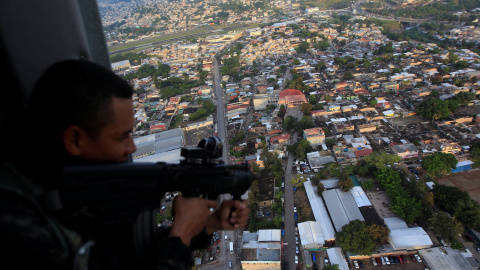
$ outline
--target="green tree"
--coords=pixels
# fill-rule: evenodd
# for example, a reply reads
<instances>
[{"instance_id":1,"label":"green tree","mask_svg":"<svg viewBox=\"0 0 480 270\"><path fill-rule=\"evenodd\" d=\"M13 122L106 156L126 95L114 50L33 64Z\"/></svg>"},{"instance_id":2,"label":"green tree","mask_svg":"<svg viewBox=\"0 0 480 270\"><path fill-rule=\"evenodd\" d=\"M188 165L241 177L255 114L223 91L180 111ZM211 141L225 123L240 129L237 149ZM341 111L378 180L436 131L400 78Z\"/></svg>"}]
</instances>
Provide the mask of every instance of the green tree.
<instances>
[{"instance_id":1,"label":"green tree","mask_svg":"<svg viewBox=\"0 0 480 270\"><path fill-rule=\"evenodd\" d=\"M296 121L297 122L296 118L290 115L288 115L285 119L284 117L283 128L287 131L289 131L294 129L295 125Z\"/></svg>"},{"instance_id":2,"label":"green tree","mask_svg":"<svg viewBox=\"0 0 480 270\"><path fill-rule=\"evenodd\" d=\"M371 66L371 62L367 59L363 59L363 64L365 68L369 69Z\"/></svg>"},{"instance_id":3,"label":"green tree","mask_svg":"<svg viewBox=\"0 0 480 270\"><path fill-rule=\"evenodd\" d=\"M358 220L354 220L349 223L343 226L340 232L337 232L335 236L336 240L340 247L346 251L354 254L363 255L371 255L376 245L375 241L372 238L366 227L365 222Z\"/></svg>"},{"instance_id":4,"label":"green tree","mask_svg":"<svg viewBox=\"0 0 480 270\"><path fill-rule=\"evenodd\" d=\"M320 184L320 179L315 175L314 175L310 177L310 182L311 180L312 185L318 186L319 182Z\"/></svg>"},{"instance_id":5,"label":"green tree","mask_svg":"<svg viewBox=\"0 0 480 270\"><path fill-rule=\"evenodd\" d=\"M447 56L448 63L454 63L458 61L459 60L459 56L457 55L452 51L451 50Z\"/></svg>"},{"instance_id":6,"label":"green tree","mask_svg":"<svg viewBox=\"0 0 480 270\"><path fill-rule=\"evenodd\" d=\"M323 184L324 183L321 183L319 182L317 186L317 193L320 197L321 195L325 190L325 188Z\"/></svg>"},{"instance_id":7,"label":"green tree","mask_svg":"<svg viewBox=\"0 0 480 270\"><path fill-rule=\"evenodd\" d=\"M349 71L346 71L343 77L344 80L352 80L354 77L353 73Z\"/></svg>"},{"instance_id":8,"label":"green tree","mask_svg":"<svg viewBox=\"0 0 480 270\"><path fill-rule=\"evenodd\" d=\"M300 109L303 113L305 115L310 115L310 113L312 109L312 104L308 103L304 103L300 105Z\"/></svg>"},{"instance_id":9,"label":"green tree","mask_svg":"<svg viewBox=\"0 0 480 270\"><path fill-rule=\"evenodd\" d=\"M373 189L374 186L373 179L366 179L368 180L364 180L362 183L362 188L366 190L370 190Z\"/></svg>"},{"instance_id":10,"label":"green tree","mask_svg":"<svg viewBox=\"0 0 480 270\"><path fill-rule=\"evenodd\" d=\"M471 157L478 158L480 157L480 141L478 141L474 143L471 147L469 153L473 156Z\"/></svg>"},{"instance_id":11,"label":"green tree","mask_svg":"<svg viewBox=\"0 0 480 270\"><path fill-rule=\"evenodd\" d=\"M433 228L434 233L441 236L441 238L450 239L451 241L455 239L457 235L463 232L464 228L463 224L456 219L455 217L451 217L444 212L440 211L434 215L428 220Z\"/></svg>"},{"instance_id":12,"label":"green tree","mask_svg":"<svg viewBox=\"0 0 480 270\"><path fill-rule=\"evenodd\" d=\"M422 117L432 121L435 120L442 118L448 117L451 113L449 106L448 101L444 101L438 98L428 98L420 103L416 108L417 113Z\"/></svg>"},{"instance_id":13,"label":"green tree","mask_svg":"<svg viewBox=\"0 0 480 270\"><path fill-rule=\"evenodd\" d=\"M313 128L314 126L314 124L312 118L309 116L304 116L301 120L295 123L294 126L295 131L299 133L300 134L302 134L305 129Z\"/></svg>"},{"instance_id":14,"label":"green tree","mask_svg":"<svg viewBox=\"0 0 480 270\"><path fill-rule=\"evenodd\" d=\"M339 177L339 183L338 183L340 187L343 191L350 191L354 186L352 179L345 173L341 173Z\"/></svg>"},{"instance_id":15,"label":"green tree","mask_svg":"<svg viewBox=\"0 0 480 270\"><path fill-rule=\"evenodd\" d=\"M338 264L334 264L332 265L327 265L322 269L325 270L340 270L339 266Z\"/></svg>"},{"instance_id":16,"label":"green tree","mask_svg":"<svg viewBox=\"0 0 480 270\"><path fill-rule=\"evenodd\" d=\"M331 147L336 144L336 140L332 138L328 138L330 139L326 139L325 143L328 147L332 148Z\"/></svg>"},{"instance_id":17,"label":"green tree","mask_svg":"<svg viewBox=\"0 0 480 270\"><path fill-rule=\"evenodd\" d=\"M392 202L390 206L391 210L397 214L401 217L404 218L407 223L413 223L417 218L421 216L422 205L421 202L414 198L406 191L404 189L401 184L402 181L400 175L394 170L390 167L382 167L384 168L377 169L375 173L376 180L384 187L391 201Z\"/></svg>"},{"instance_id":18,"label":"green tree","mask_svg":"<svg viewBox=\"0 0 480 270\"><path fill-rule=\"evenodd\" d=\"M307 181L306 177L302 176L304 175L300 175L296 174L298 175L293 176L290 182L290 184L298 188L299 187L301 187L305 181Z\"/></svg>"},{"instance_id":19,"label":"green tree","mask_svg":"<svg viewBox=\"0 0 480 270\"><path fill-rule=\"evenodd\" d=\"M439 152L432 155L425 157L422 162L422 166L427 172L435 174L439 173L450 172L451 169L455 169L458 162L454 155L440 152Z\"/></svg>"},{"instance_id":20,"label":"green tree","mask_svg":"<svg viewBox=\"0 0 480 270\"><path fill-rule=\"evenodd\" d=\"M321 71L326 69L326 67L327 67L325 62L323 61L318 61L315 67L317 71Z\"/></svg>"},{"instance_id":21,"label":"green tree","mask_svg":"<svg viewBox=\"0 0 480 270\"><path fill-rule=\"evenodd\" d=\"M364 159L365 163L378 169L384 168L388 165L392 165L401 161L401 157L400 157L396 155L389 154L383 151L379 152L376 151L371 154L365 157Z\"/></svg>"},{"instance_id":22,"label":"green tree","mask_svg":"<svg viewBox=\"0 0 480 270\"><path fill-rule=\"evenodd\" d=\"M293 153L296 159L298 159L302 160L306 158L306 153L308 153L312 151L312 147L310 146L310 142L307 140L300 140L292 145L289 145L287 146L287 150L291 153Z\"/></svg>"},{"instance_id":23,"label":"green tree","mask_svg":"<svg viewBox=\"0 0 480 270\"><path fill-rule=\"evenodd\" d=\"M310 46L309 42L304 41L303 40L299 46L295 48L298 54L299 53L306 53L307 51L310 47Z\"/></svg>"},{"instance_id":24,"label":"green tree","mask_svg":"<svg viewBox=\"0 0 480 270\"><path fill-rule=\"evenodd\" d=\"M163 64L159 63L157 71L157 75L158 74L163 77L167 79L170 72L170 70L171 70L169 65L167 64Z\"/></svg>"},{"instance_id":25,"label":"green tree","mask_svg":"<svg viewBox=\"0 0 480 270\"><path fill-rule=\"evenodd\" d=\"M284 117L286 113L286 109L284 105L285 104L281 104L278 114L278 116L283 118Z\"/></svg>"},{"instance_id":26,"label":"green tree","mask_svg":"<svg viewBox=\"0 0 480 270\"><path fill-rule=\"evenodd\" d=\"M386 241L390 232L389 229L382 225L372 224L368 226L367 225L366 229L369 233L369 234L376 243L381 243Z\"/></svg>"}]
</instances>

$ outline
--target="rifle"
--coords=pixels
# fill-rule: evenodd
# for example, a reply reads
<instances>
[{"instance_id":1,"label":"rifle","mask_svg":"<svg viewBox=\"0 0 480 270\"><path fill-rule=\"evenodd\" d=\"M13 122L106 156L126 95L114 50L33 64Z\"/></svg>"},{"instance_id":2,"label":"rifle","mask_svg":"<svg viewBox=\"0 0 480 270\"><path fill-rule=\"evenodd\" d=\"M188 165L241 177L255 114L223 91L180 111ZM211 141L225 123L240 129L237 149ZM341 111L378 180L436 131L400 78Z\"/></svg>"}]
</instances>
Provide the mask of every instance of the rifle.
<instances>
[{"instance_id":1,"label":"rifle","mask_svg":"<svg viewBox=\"0 0 480 270\"><path fill-rule=\"evenodd\" d=\"M98 225L133 224L134 242L137 250L137 254L145 252L145 243L151 242L154 236L155 222L152 211L159 209L161 200L166 192L180 191L186 197L200 196L210 199L217 199L220 194L230 193L236 201L250 188L255 176L249 169L247 164L239 165L226 165L221 159L223 145L219 137L210 137L200 141L196 148L181 148L181 156L185 158L180 164L154 163L133 163L106 165L78 166L66 166L63 171L63 180L60 190L60 197L63 207L76 209L83 208L93 215Z\"/></svg>"}]
</instances>

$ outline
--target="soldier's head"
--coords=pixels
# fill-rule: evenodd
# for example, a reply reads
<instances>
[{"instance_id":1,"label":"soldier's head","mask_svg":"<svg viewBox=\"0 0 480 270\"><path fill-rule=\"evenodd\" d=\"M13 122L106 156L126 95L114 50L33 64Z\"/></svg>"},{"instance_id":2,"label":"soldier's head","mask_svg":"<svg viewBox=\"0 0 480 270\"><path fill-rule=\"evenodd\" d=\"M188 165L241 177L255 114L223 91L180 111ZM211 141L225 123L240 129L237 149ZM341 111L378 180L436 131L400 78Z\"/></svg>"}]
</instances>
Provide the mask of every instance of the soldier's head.
<instances>
[{"instance_id":1,"label":"soldier's head","mask_svg":"<svg viewBox=\"0 0 480 270\"><path fill-rule=\"evenodd\" d=\"M124 162L128 160L128 155L136 150L131 134L134 123L134 114L132 100L133 89L128 83L116 75L112 71L92 62L76 60L67 60L55 64L48 68L37 82L31 95L28 110L36 128L36 133L42 134L43 141L37 142L53 149L47 150L62 155L70 155L79 159L92 162Z\"/></svg>"}]
</instances>

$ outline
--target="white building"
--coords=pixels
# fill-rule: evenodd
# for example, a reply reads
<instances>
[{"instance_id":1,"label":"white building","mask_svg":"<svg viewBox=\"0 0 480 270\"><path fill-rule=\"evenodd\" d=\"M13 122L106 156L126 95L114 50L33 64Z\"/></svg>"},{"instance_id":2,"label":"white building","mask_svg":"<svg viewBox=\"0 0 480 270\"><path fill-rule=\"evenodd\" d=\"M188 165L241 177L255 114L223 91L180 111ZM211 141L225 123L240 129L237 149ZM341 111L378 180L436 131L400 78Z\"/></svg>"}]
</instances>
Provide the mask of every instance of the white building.
<instances>
[{"instance_id":1,"label":"white building","mask_svg":"<svg viewBox=\"0 0 480 270\"><path fill-rule=\"evenodd\" d=\"M394 251L405 250L417 250L426 248L430 248L433 244L429 236L423 228L419 227L409 228L405 222L401 218L397 217L393 217L389 218L384 218L385 225L389 228L390 232L388 240L392 247Z\"/></svg>"}]
</instances>

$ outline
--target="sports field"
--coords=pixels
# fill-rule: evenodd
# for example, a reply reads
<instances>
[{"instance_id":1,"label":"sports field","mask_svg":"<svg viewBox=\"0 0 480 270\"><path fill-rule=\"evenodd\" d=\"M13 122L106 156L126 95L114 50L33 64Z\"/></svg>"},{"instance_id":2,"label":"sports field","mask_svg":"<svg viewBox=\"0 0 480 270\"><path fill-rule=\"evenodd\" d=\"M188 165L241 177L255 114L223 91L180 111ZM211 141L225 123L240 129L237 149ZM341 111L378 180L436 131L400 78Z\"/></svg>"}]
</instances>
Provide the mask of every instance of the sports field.
<instances>
[{"instance_id":1,"label":"sports field","mask_svg":"<svg viewBox=\"0 0 480 270\"><path fill-rule=\"evenodd\" d=\"M450 186L454 186L468 193L472 199L480 203L480 169L476 169L464 172L452 174L448 176L436 179L437 183L440 184Z\"/></svg>"}]
</instances>

